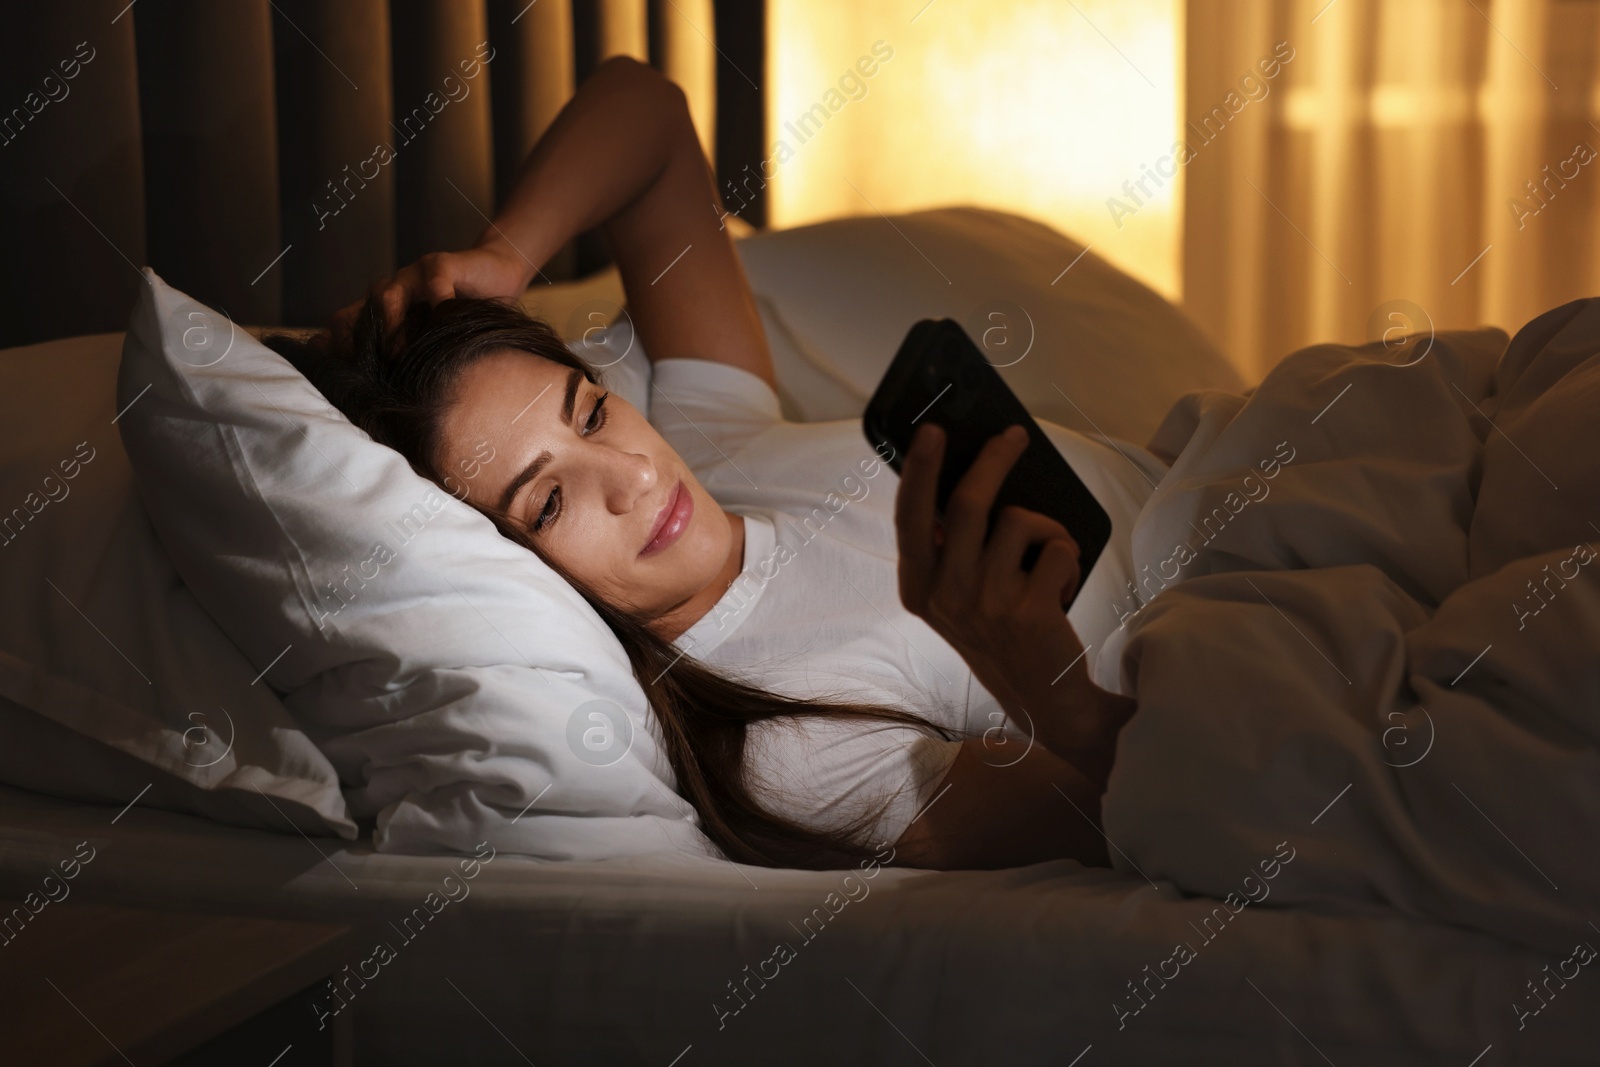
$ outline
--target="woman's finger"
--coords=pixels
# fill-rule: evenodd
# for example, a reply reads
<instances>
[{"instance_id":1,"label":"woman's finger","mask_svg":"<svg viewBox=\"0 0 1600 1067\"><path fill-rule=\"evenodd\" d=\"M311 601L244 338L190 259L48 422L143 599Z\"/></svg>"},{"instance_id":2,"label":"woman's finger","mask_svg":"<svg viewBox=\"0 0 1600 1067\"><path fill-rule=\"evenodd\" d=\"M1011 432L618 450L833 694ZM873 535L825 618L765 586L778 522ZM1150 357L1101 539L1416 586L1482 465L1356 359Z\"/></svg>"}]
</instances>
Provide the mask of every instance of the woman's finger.
<instances>
[{"instance_id":1,"label":"woman's finger","mask_svg":"<svg viewBox=\"0 0 1600 1067\"><path fill-rule=\"evenodd\" d=\"M452 270L453 262L446 253L430 253L420 259L416 265L420 276L421 290L431 305L436 305L444 300L455 296L455 283Z\"/></svg>"},{"instance_id":2,"label":"woman's finger","mask_svg":"<svg viewBox=\"0 0 1600 1067\"><path fill-rule=\"evenodd\" d=\"M383 291L382 300L385 322L390 330L397 328L403 320L406 307L409 301L407 287L398 275Z\"/></svg>"},{"instance_id":3,"label":"woman's finger","mask_svg":"<svg viewBox=\"0 0 1600 1067\"><path fill-rule=\"evenodd\" d=\"M895 503L895 521L899 561L899 581L903 606L919 615L925 608L929 585L938 554L934 544L937 480L942 463L944 443L942 429L933 424L926 424L918 429L903 460Z\"/></svg>"},{"instance_id":4,"label":"woman's finger","mask_svg":"<svg viewBox=\"0 0 1600 1067\"><path fill-rule=\"evenodd\" d=\"M1076 542L1069 538L1052 538L1046 542L1032 571L1028 574L1023 599L1041 611L1048 609L1063 610L1070 604L1080 581L1079 549Z\"/></svg>"},{"instance_id":5,"label":"woman's finger","mask_svg":"<svg viewBox=\"0 0 1600 1067\"><path fill-rule=\"evenodd\" d=\"M1055 539L1070 539L1070 535L1060 523L1040 513L1016 506L1008 506L1002 510L993 533L984 547L982 557L983 580L987 591L1010 602L1021 596L1029 574L1022 569L1021 561L1030 545Z\"/></svg>"},{"instance_id":6,"label":"woman's finger","mask_svg":"<svg viewBox=\"0 0 1600 1067\"><path fill-rule=\"evenodd\" d=\"M952 491L945 510L945 544L939 560L940 581L953 580L956 585L969 588L976 580L979 560L988 529L988 516L1001 485L1011 468L1026 449L1027 441L1026 431L1020 426L1013 426L989 440Z\"/></svg>"},{"instance_id":7,"label":"woman's finger","mask_svg":"<svg viewBox=\"0 0 1600 1067\"><path fill-rule=\"evenodd\" d=\"M406 265L390 279L385 290L385 318L391 329L396 328L403 322L407 308L413 303L424 298L426 294L425 261L434 257L430 256Z\"/></svg>"},{"instance_id":8,"label":"woman's finger","mask_svg":"<svg viewBox=\"0 0 1600 1067\"><path fill-rule=\"evenodd\" d=\"M442 274L435 273L429 277L426 284L427 296L430 304L435 306L444 300L452 298L456 295L455 288L451 280Z\"/></svg>"}]
</instances>

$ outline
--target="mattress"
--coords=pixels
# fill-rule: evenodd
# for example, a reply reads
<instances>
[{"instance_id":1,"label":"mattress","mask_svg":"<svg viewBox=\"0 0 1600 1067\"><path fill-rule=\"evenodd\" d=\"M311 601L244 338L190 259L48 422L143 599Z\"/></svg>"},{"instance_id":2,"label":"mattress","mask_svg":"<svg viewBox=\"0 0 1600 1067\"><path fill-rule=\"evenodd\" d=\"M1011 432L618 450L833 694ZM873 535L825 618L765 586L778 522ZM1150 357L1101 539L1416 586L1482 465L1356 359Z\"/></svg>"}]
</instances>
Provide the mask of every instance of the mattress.
<instances>
[{"instance_id":1,"label":"mattress","mask_svg":"<svg viewBox=\"0 0 1600 1067\"><path fill-rule=\"evenodd\" d=\"M782 871L671 856L590 864L551 864L503 854L489 859L426 926L401 928L405 918L458 869L459 858L377 854L369 844L229 827L191 815L72 803L0 786L0 895L21 896L85 840L97 851L61 908L82 901L338 921L355 928L352 968L385 941L394 957L350 996L358 1063L395 1065L452 1063L721 1064L1242 1064L1592 1063L1600 978L1579 975L1518 1033L1511 1001L1551 961L1472 933L1364 908L1337 914L1250 904L1224 925L1208 920L1217 902L1183 898L1168 886L1065 860L994 872L931 872L884 867L846 893L843 872ZM1180 942L1194 950L1173 978L1170 961Z\"/></svg>"}]
</instances>

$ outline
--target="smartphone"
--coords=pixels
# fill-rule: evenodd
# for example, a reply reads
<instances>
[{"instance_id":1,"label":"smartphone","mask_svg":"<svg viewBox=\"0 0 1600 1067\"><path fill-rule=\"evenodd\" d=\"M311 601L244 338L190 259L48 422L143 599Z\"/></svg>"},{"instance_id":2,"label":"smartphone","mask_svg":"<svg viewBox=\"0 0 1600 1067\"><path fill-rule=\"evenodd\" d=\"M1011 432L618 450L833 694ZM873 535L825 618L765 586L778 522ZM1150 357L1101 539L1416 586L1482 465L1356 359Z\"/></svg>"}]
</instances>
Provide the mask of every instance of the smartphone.
<instances>
[{"instance_id":1,"label":"smartphone","mask_svg":"<svg viewBox=\"0 0 1600 1067\"><path fill-rule=\"evenodd\" d=\"M913 325L864 411L863 426L868 441L898 474L916 428L925 421L939 424L947 435L935 502L942 517L951 492L988 440L1016 423L1026 427L1029 443L1002 483L989 516L988 532L992 533L1002 507L1014 505L1043 514L1062 524L1080 547L1080 591L1111 535L1110 517L957 321L924 319ZM1043 546L1043 542L1030 545L1021 563L1030 572Z\"/></svg>"}]
</instances>

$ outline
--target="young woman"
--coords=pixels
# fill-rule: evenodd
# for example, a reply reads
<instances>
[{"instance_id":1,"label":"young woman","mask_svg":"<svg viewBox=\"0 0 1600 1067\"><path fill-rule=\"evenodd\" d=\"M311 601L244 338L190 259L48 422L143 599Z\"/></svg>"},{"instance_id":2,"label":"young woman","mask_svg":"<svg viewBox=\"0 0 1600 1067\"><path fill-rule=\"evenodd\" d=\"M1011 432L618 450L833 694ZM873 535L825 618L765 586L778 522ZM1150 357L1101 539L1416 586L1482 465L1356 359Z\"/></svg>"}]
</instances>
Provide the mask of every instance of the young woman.
<instances>
[{"instance_id":1,"label":"young woman","mask_svg":"<svg viewBox=\"0 0 1600 1067\"><path fill-rule=\"evenodd\" d=\"M701 829L733 860L782 866L845 867L889 839L900 863L936 868L1011 866L1056 857L1107 863L1097 816L1118 733L1135 703L1090 681L1081 642L1062 611L1078 584L1077 548L1064 528L1038 514L1011 508L985 543L985 515L1026 437L1018 429L990 441L937 522L933 494L943 444L935 427L919 431L890 508L892 477L851 424L786 424L779 413L772 357L681 91L644 64L617 58L599 66L533 150L510 197L472 249L423 256L336 317L327 350L274 342L355 422L548 562L587 598L619 637L650 702L680 789L699 812ZM652 362L654 423L604 387L549 327L513 306L543 263L576 234L600 225L619 268L638 337ZM1046 544L1032 572L1019 568L1028 544ZM979 713L999 706L1010 721L1006 732Z\"/></svg>"}]
</instances>

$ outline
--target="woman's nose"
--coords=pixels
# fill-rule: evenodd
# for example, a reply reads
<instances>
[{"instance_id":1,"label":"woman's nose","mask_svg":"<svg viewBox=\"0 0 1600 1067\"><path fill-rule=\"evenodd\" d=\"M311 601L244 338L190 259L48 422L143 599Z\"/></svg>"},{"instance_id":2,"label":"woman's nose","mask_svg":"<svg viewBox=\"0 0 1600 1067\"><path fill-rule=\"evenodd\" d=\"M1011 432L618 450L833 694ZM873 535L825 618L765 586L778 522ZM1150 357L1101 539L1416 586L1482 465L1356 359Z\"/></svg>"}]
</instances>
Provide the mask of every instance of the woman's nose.
<instances>
[{"instance_id":1,"label":"woman's nose","mask_svg":"<svg viewBox=\"0 0 1600 1067\"><path fill-rule=\"evenodd\" d=\"M626 514L643 501L648 502L659 487L659 478L653 461L646 455L615 448L604 448L600 457L602 484L608 509L615 514Z\"/></svg>"}]
</instances>

